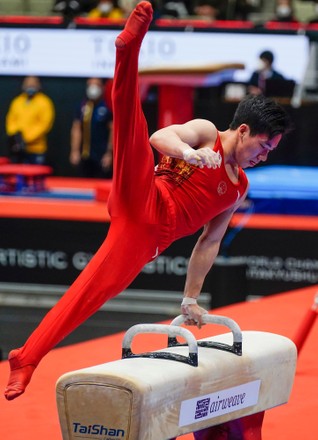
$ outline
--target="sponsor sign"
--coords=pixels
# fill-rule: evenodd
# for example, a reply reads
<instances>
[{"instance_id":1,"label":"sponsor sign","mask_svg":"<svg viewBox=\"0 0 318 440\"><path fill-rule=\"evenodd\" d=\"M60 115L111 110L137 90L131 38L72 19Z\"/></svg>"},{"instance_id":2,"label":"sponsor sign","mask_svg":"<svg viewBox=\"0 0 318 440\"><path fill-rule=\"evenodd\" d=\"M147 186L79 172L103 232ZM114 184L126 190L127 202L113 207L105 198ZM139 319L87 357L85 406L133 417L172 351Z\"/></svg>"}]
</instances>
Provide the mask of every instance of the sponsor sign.
<instances>
[{"instance_id":1,"label":"sponsor sign","mask_svg":"<svg viewBox=\"0 0 318 440\"><path fill-rule=\"evenodd\" d=\"M125 430L106 426L102 424L92 424L88 425L77 422L72 422L72 426L74 438L85 439L95 439L108 440L123 439L125 436Z\"/></svg>"},{"instance_id":2,"label":"sponsor sign","mask_svg":"<svg viewBox=\"0 0 318 440\"><path fill-rule=\"evenodd\" d=\"M318 284L318 260L317 256L318 236L316 231L286 230L275 230L244 228L235 237L228 248L226 257L218 256L212 269L206 278L202 291L211 293L213 308L244 300L247 295L266 295ZM4 219L0 220L1 231L0 260L0 278L2 283L29 283L69 286L86 266L106 237L109 223L31 219ZM147 264L129 287L129 289L183 292L189 259L193 248L200 234L200 230L196 235L186 237L175 242L163 253Z\"/></svg>"},{"instance_id":3,"label":"sponsor sign","mask_svg":"<svg viewBox=\"0 0 318 440\"><path fill-rule=\"evenodd\" d=\"M0 225L2 232L0 248L0 276L1 282L12 283L28 283L62 285L70 285L84 268L102 243L107 233L109 225L108 223L51 220L33 219L7 219L1 218Z\"/></svg>"},{"instance_id":4,"label":"sponsor sign","mask_svg":"<svg viewBox=\"0 0 318 440\"><path fill-rule=\"evenodd\" d=\"M260 379L237 386L226 389L220 391L184 401L181 404L179 422L179 426L181 427L227 414L253 406L258 403L260 384L261 384Z\"/></svg>"},{"instance_id":5,"label":"sponsor sign","mask_svg":"<svg viewBox=\"0 0 318 440\"><path fill-rule=\"evenodd\" d=\"M243 228L230 245L229 254L233 256L240 256L241 260L244 261L246 269L245 275L247 291L249 295L266 295L286 291L317 284L318 280L317 235L317 231L311 231L296 229L292 230L284 229L261 229Z\"/></svg>"},{"instance_id":6,"label":"sponsor sign","mask_svg":"<svg viewBox=\"0 0 318 440\"><path fill-rule=\"evenodd\" d=\"M234 79L240 81L248 80L257 63L259 53L265 49L274 51L275 57L275 68L283 74L286 78L301 82L303 78L308 61L309 49L309 40L305 35L263 34L220 32L193 32L149 31L143 43L140 58L140 68L153 68L166 66L173 67L190 66L186 60L191 60L191 66L200 66L218 63L243 63L246 68L235 72ZM2 28L0 32L0 69L1 75L32 75L66 77L112 77L114 72L115 54L114 41L120 30L66 29ZM211 85L211 77L206 79ZM239 53L236 47L240 47Z\"/></svg>"}]
</instances>

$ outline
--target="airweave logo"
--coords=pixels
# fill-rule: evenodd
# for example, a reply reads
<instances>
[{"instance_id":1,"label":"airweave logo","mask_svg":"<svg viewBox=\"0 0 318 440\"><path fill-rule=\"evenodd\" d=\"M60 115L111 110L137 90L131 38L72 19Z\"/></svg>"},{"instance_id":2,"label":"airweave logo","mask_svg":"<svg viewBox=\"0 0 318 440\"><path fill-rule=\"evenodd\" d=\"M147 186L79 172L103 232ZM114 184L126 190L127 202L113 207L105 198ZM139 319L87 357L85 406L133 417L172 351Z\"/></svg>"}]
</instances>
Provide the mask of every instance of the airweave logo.
<instances>
[{"instance_id":1,"label":"airweave logo","mask_svg":"<svg viewBox=\"0 0 318 440\"><path fill-rule=\"evenodd\" d=\"M181 405L179 421L179 426L183 426L209 419L249 407L257 404L259 396L260 380L257 380L234 387L218 391L218 392L183 401Z\"/></svg>"},{"instance_id":2,"label":"airweave logo","mask_svg":"<svg viewBox=\"0 0 318 440\"><path fill-rule=\"evenodd\" d=\"M195 415L195 419L199 419L205 417L210 413L218 412L225 409L233 407L242 407L244 404L246 396L246 393L238 393L222 399L218 396L217 400L211 401L211 398L199 400L197 403Z\"/></svg>"},{"instance_id":3,"label":"airweave logo","mask_svg":"<svg viewBox=\"0 0 318 440\"><path fill-rule=\"evenodd\" d=\"M101 439L106 440L110 439L112 440L117 439L121 439L125 437L125 431L121 429L112 428L99 424L85 425L78 422L73 422L73 433L76 435L73 437L78 437L82 439Z\"/></svg>"}]
</instances>

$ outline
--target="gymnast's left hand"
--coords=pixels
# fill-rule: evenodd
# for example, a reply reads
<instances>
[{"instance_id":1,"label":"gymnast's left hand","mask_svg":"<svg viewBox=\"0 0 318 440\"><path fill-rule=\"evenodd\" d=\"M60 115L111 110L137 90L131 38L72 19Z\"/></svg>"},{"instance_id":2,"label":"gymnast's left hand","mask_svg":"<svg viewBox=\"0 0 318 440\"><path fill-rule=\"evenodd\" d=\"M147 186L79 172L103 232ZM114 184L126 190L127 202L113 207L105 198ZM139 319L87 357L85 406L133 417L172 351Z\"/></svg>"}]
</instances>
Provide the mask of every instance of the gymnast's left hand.
<instances>
[{"instance_id":1,"label":"gymnast's left hand","mask_svg":"<svg viewBox=\"0 0 318 440\"><path fill-rule=\"evenodd\" d=\"M205 324L202 319L203 315L208 313L208 311L201 307L197 304L192 304L188 305L182 305L181 308L182 315L183 315L185 320L184 321L185 324L191 326L196 325L199 329Z\"/></svg>"}]
</instances>

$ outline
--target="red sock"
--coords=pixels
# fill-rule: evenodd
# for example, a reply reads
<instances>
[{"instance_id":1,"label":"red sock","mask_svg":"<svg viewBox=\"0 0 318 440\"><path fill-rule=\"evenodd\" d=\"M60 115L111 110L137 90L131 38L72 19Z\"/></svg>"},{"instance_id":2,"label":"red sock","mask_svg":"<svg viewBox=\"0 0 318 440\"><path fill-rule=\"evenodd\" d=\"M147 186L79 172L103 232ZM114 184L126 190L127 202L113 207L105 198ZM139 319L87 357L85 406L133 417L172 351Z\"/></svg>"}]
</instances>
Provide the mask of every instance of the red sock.
<instances>
[{"instance_id":1,"label":"red sock","mask_svg":"<svg viewBox=\"0 0 318 440\"><path fill-rule=\"evenodd\" d=\"M132 12L127 21L124 29L117 38L115 43L117 48L122 48L131 41L137 38L141 42L143 38L147 31L152 19L153 13L152 7L150 3L146 1L142 1L144 2L139 3L136 7Z\"/></svg>"},{"instance_id":2,"label":"red sock","mask_svg":"<svg viewBox=\"0 0 318 440\"><path fill-rule=\"evenodd\" d=\"M33 365L19 366L19 362L18 357L19 349L13 350L9 353L10 375L7 387L4 394L7 400L12 400L24 393L25 389L30 381L33 373L36 367Z\"/></svg>"}]
</instances>

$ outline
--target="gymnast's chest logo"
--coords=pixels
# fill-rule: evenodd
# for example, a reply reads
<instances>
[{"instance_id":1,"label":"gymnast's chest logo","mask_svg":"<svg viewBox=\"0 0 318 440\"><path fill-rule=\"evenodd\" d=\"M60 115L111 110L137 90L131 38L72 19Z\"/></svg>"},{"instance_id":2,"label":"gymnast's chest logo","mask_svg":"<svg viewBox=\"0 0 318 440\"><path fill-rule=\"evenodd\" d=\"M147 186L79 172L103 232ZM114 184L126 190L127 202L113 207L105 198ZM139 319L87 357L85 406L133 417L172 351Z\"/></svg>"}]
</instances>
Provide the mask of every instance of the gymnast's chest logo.
<instances>
[{"instance_id":1,"label":"gymnast's chest logo","mask_svg":"<svg viewBox=\"0 0 318 440\"><path fill-rule=\"evenodd\" d=\"M217 192L219 196L223 196L227 191L227 185L225 181L220 181L217 188Z\"/></svg>"},{"instance_id":2,"label":"gymnast's chest logo","mask_svg":"<svg viewBox=\"0 0 318 440\"><path fill-rule=\"evenodd\" d=\"M160 162L156 168L156 174L161 175L165 174L174 180L176 184L180 185L185 181L190 179L190 178L196 169L196 167L188 163L181 159L173 158L167 156L163 156Z\"/></svg>"}]
</instances>

